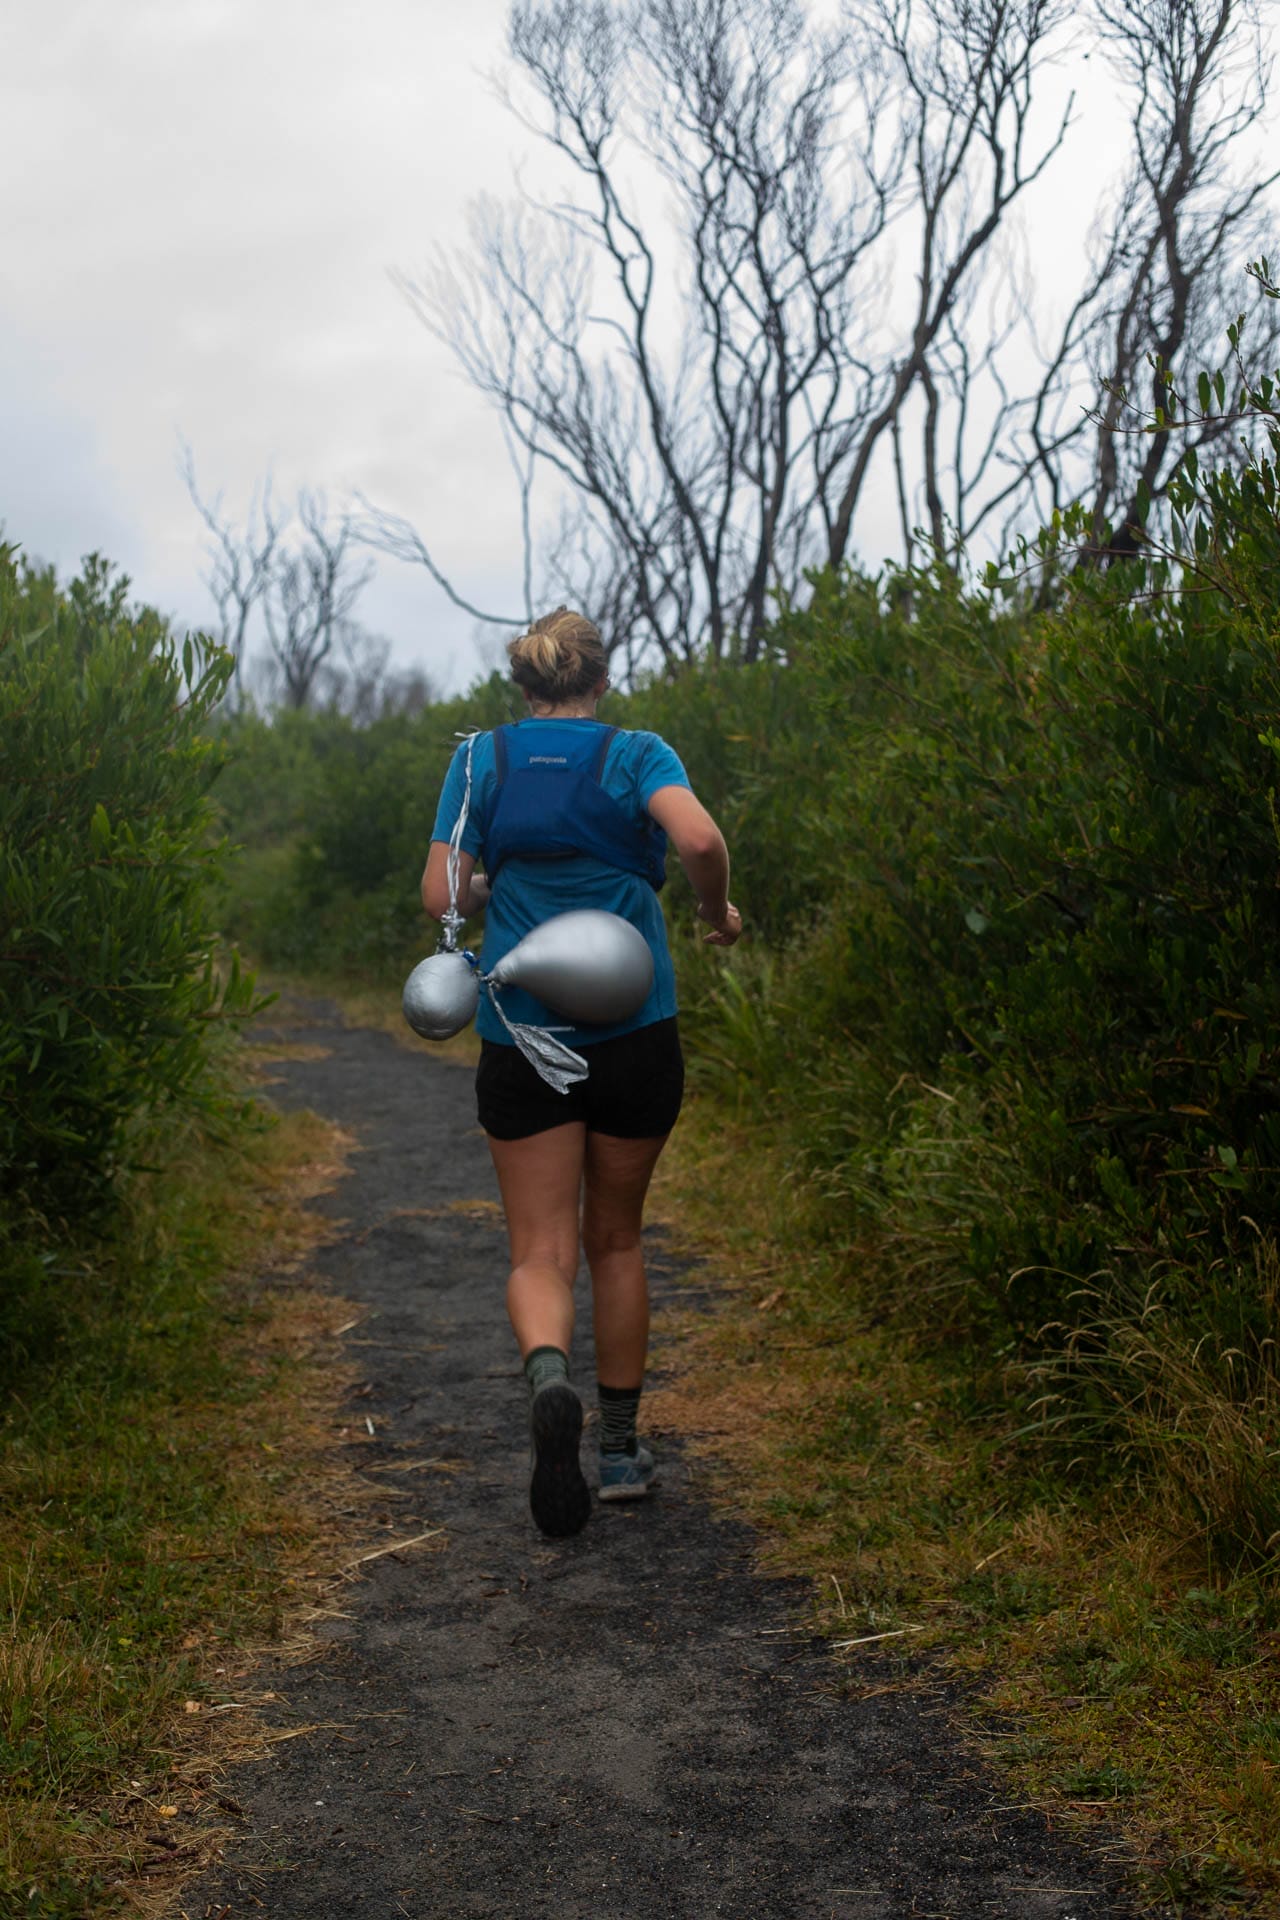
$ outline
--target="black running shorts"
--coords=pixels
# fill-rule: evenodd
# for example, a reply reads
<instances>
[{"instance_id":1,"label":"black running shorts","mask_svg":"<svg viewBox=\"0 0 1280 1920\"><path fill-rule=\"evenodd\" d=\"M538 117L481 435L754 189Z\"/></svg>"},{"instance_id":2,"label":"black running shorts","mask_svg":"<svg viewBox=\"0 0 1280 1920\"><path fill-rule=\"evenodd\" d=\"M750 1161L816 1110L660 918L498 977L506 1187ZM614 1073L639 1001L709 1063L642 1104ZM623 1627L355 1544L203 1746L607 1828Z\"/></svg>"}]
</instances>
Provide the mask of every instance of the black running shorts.
<instances>
[{"instance_id":1,"label":"black running shorts","mask_svg":"<svg viewBox=\"0 0 1280 1920\"><path fill-rule=\"evenodd\" d=\"M562 1095L544 1081L515 1046L484 1040L475 1082L479 1122L487 1133L500 1140L519 1140L571 1122L583 1122L589 1130L620 1138L641 1139L663 1137L673 1128L682 1102L684 1070L676 1018L672 1017L608 1040L575 1048L589 1064L589 1075Z\"/></svg>"}]
</instances>

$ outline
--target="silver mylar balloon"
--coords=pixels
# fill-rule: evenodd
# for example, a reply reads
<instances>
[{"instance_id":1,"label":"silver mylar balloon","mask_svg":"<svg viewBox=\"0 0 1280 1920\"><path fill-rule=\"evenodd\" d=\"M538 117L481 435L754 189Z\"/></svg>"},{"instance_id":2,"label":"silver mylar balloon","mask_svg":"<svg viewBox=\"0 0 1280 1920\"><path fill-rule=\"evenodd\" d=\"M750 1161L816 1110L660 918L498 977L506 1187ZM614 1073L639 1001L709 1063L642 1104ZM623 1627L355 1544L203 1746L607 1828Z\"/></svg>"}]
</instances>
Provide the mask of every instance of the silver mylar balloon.
<instances>
[{"instance_id":1,"label":"silver mylar balloon","mask_svg":"<svg viewBox=\"0 0 1280 1920\"><path fill-rule=\"evenodd\" d=\"M652 986L654 966L651 950L639 930L619 916L605 911L587 909L558 915L534 928L493 969L489 977L497 986L516 986L531 993L553 1011L577 1023L607 1025L629 1018L645 1003Z\"/></svg>"},{"instance_id":2,"label":"silver mylar balloon","mask_svg":"<svg viewBox=\"0 0 1280 1920\"><path fill-rule=\"evenodd\" d=\"M443 951L425 959L410 974L403 989L402 1006L407 1023L422 1037L435 1040L448 1039L467 1026L476 1013L479 991L475 971L460 951Z\"/></svg>"}]
</instances>

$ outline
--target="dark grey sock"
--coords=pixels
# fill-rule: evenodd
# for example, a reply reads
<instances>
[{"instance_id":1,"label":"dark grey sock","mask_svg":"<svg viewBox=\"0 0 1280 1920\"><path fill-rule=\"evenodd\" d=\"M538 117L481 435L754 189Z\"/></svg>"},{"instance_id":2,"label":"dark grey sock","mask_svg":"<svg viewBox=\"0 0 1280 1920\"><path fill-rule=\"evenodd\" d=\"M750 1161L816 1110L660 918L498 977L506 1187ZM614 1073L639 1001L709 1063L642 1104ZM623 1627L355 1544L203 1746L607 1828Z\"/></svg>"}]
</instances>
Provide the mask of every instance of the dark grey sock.
<instances>
[{"instance_id":1,"label":"dark grey sock","mask_svg":"<svg viewBox=\"0 0 1280 1920\"><path fill-rule=\"evenodd\" d=\"M540 1388L556 1380L569 1380L568 1356L561 1350L551 1346L543 1346L530 1351L524 1362L524 1370L532 1397Z\"/></svg>"},{"instance_id":2,"label":"dark grey sock","mask_svg":"<svg viewBox=\"0 0 1280 1920\"><path fill-rule=\"evenodd\" d=\"M607 1452L624 1452L634 1457L637 1450L637 1415L642 1388L629 1389L613 1388L598 1383L600 1423L600 1449Z\"/></svg>"}]
</instances>

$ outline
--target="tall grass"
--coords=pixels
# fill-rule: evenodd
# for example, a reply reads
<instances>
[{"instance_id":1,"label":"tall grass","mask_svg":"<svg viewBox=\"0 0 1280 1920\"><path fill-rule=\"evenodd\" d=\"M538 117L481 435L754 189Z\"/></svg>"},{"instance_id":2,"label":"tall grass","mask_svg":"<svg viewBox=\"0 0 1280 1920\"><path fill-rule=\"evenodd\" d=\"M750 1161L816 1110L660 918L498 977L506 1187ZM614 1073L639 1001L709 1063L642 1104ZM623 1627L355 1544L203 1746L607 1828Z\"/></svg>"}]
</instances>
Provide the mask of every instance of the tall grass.
<instances>
[{"instance_id":1,"label":"tall grass","mask_svg":"<svg viewBox=\"0 0 1280 1920\"><path fill-rule=\"evenodd\" d=\"M304 1504L281 1497L283 1462L263 1464L291 1377L256 1277L285 1243L312 1232L285 1186L333 1151L328 1128L294 1117L273 1133L247 1099L230 1041L259 1003L252 981L220 944L212 903L227 853L210 796L222 759L212 720L232 663L211 644L177 637L98 556L67 587L0 547L0 1913L72 1920L122 1904L99 1863L126 1869L136 1814L169 1778L180 1700L199 1712L213 1643L269 1633L281 1614L283 1544L307 1524Z\"/></svg>"},{"instance_id":2,"label":"tall grass","mask_svg":"<svg viewBox=\"0 0 1280 1920\"><path fill-rule=\"evenodd\" d=\"M1280 1568L1280 1367L1274 1330L1280 1330L1280 1259L1273 1241L1264 1239L1237 1272L1210 1268L1203 1278L1216 1292L1214 1324L1198 1332L1184 1311L1164 1298L1158 1274L1139 1297L1114 1286L1081 1289L1082 1314L1064 1332L1063 1345L1029 1367L1037 1425L1077 1449L1101 1442L1115 1450L1132 1479L1156 1502L1169 1537L1201 1542L1209 1567L1229 1572L1245 1563L1271 1574ZM1234 1302L1237 1325L1229 1325Z\"/></svg>"},{"instance_id":3,"label":"tall grass","mask_svg":"<svg viewBox=\"0 0 1280 1920\"><path fill-rule=\"evenodd\" d=\"M196 1124L173 1132L156 1172L126 1182L108 1231L62 1245L59 1339L28 1365L0 1420L0 1912L74 1920L129 1905L137 1818L149 1807L191 1794L173 1774L188 1714L208 1701L219 1652L270 1639L280 1624L297 1547L311 1537L320 1489L299 1487L305 1352L315 1341L300 1309L286 1341L273 1328L275 1307L257 1275L312 1240L318 1227L301 1209L303 1193L338 1167L333 1131L308 1116L294 1116L240 1148L210 1139Z\"/></svg>"}]
</instances>

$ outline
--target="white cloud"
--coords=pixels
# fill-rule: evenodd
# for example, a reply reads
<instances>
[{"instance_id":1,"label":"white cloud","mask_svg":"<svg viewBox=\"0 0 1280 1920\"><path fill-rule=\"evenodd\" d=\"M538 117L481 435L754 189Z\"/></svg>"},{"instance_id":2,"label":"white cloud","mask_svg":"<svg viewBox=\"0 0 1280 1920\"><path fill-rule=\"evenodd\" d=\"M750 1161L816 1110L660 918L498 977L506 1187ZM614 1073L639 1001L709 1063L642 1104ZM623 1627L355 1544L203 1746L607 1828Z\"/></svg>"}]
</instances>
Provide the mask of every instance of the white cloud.
<instances>
[{"instance_id":1,"label":"white cloud","mask_svg":"<svg viewBox=\"0 0 1280 1920\"><path fill-rule=\"evenodd\" d=\"M518 525L514 487L505 489L497 428L391 285L386 270L462 237L468 197L510 185L514 128L484 78L501 57L506 0L476 0L465 8L416 0L367 0L361 5L140 0L48 6L17 0L3 28L0 162L13 189L0 292L9 349L0 513L11 528L70 567L85 547L111 541L142 592L191 621L208 615L199 581L201 534L175 468L179 434L194 448L202 486L239 511L268 469L284 495L304 484L363 491L418 520L460 581L478 598L516 594ZM397 579L386 566L363 611L395 639L397 659L471 677L471 625L424 579Z\"/></svg>"}]
</instances>

